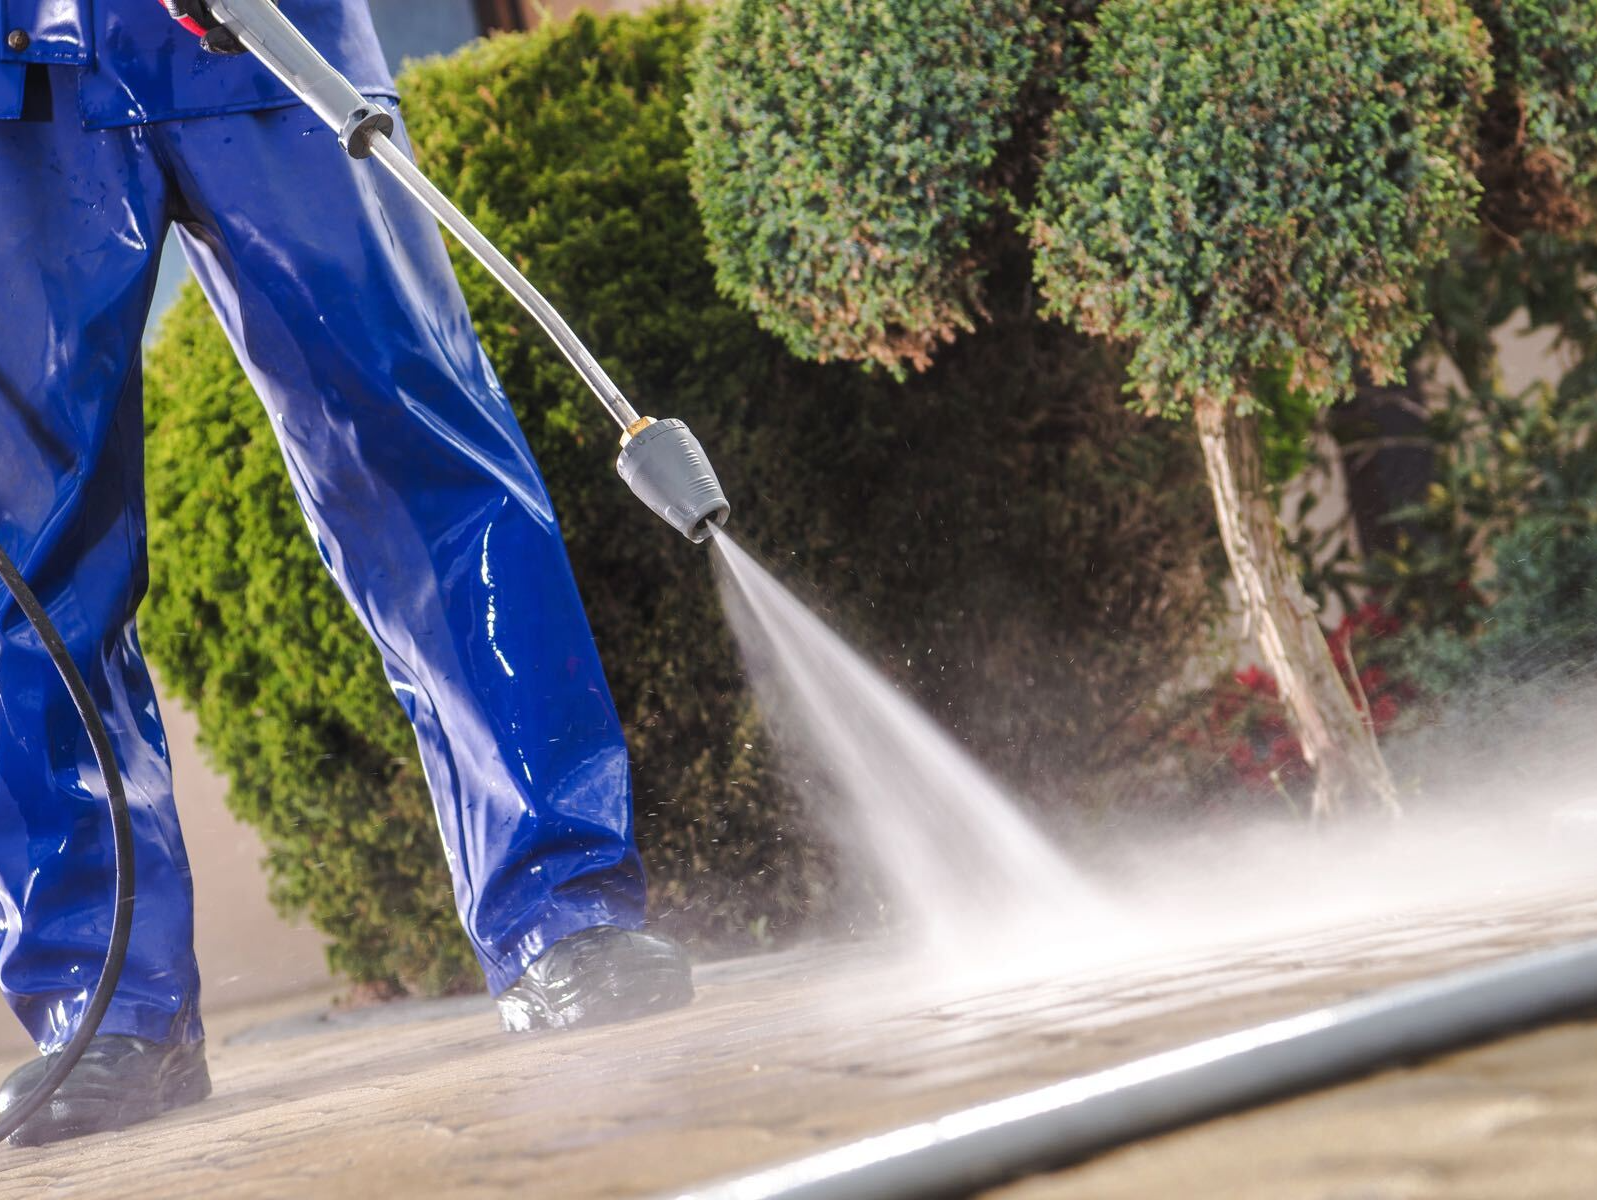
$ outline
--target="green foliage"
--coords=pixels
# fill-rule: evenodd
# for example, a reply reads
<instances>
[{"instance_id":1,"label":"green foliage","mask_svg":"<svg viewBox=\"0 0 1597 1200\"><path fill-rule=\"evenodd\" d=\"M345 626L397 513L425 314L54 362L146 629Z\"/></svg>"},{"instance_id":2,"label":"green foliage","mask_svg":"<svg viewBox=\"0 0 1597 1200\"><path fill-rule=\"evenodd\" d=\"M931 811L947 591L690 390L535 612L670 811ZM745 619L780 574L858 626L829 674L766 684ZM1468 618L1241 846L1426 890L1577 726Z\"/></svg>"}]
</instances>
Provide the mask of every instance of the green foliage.
<instances>
[{"instance_id":1,"label":"green foliage","mask_svg":"<svg viewBox=\"0 0 1597 1200\"><path fill-rule=\"evenodd\" d=\"M1067 77L1031 220L1039 278L1052 313L1089 331L1133 341L1132 379L1149 411L1178 412L1200 395L1250 406L1259 372L1286 371L1290 386L1324 405L1349 391L1356 356L1377 381L1400 374L1402 353L1425 326L1418 280L1446 252L1448 234L1470 222L1477 186L1470 173L1477 116L1490 79L1485 32L1450 0L1282 0L1276 3L1182 0L1156 4L1112 0L1100 7L1080 71Z\"/></svg>"},{"instance_id":2,"label":"green foliage","mask_svg":"<svg viewBox=\"0 0 1597 1200\"><path fill-rule=\"evenodd\" d=\"M1260 402L1259 426L1262 457L1266 478L1271 484L1282 484L1293 480L1306 469L1312 458L1312 436L1321 411L1304 389L1292 388L1286 370L1260 372L1255 378L1254 395Z\"/></svg>"},{"instance_id":3,"label":"green foliage","mask_svg":"<svg viewBox=\"0 0 1597 1200\"><path fill-rule=\"evenodd\" d=\"M403 80L407 120L422 163L567 315L642 409L689 420L712 453L734 502L736 534L814 582L842 621L1004 773L1056 781L1124 753L1128 714L1167 674L1185 635L1209 614L1207 512L1196 453L1178 426L1136 418L1119 404L1120 364L1067 330L1009 312L951 350L935 369L902 386L850 367L799 363L717 289L687 180L688 136L680 118L696 10L668 5L644 16L551 23L532 35L500 37L412 69ZM278 899L332 936L336 966L358 979L437 987L469 974L410 732L383 681L379 660L319 567L263 416L218 330L192 291L165 324L149 365L153 583L144 634L166 680L199 714L205 746L233 783L232 805L266 835ZM615 430L539 330L473 263L456 254L467 302L550 484L633 753L639 830L656 906L685 934L748 943L836 913L845 900L826 851L808 836L802 801L777 778L721 622L703 554L666 529L614 478Z\"/></svg>"},{"instance_id":4,"label":"green foliage","mask_svg":"<svg viewBox=\"0 0 1597 1200\"><path fill-rule=\"evenodd\" d=\"M1588 595L1597 575L1582 575L1597 544L1597 396L1572 376L1559 389L1540 384L1511 396L1493 378L1468 391L1453 389L1430 418L1427 436L1436 449L1435 475L1423 506L1393 516L1410 521L1415 529L1394 554L1380 555L1372 565L1373 582L1382 590L1388 606L1450 660L1463 661L1464 647L1479 644L1480 666L1549 663L1547 654L1532 654L1532 646L1558 654L1561 640L1575 653L1593 638L1597 605Z\"/></svg>"},{"instance_id":5,"label":"green foliage","mask_svg":"<svg viewBox=\"0 0 1597 1200\"><path fill-rule=\"evenodd\" d=\"M1365 577L1411 628L1471 637L1485 618L1497 585L1475 586L1495 574L1496 546L1523 525L1543 532L1526 536L1549 553L1579 540L1589 506L1597 501L1597 451L1591 447L1590 429L1597 403L1597 244L1531 228L1511 245L1463 245L1430 279L1429 306L1433 317L1426 349L1442 356L1462 377L1462 386L1446 388L1431 405L1421 437L1432 458L1431 481L1424 502L1387 514L1403 533L1392 552L1379 554L1365 567ZM1565 365L1556 387L1538 384L1516 393L1506 390L1498 368L1499 334L1509 324L1553 343L1547 360Z\"/></svg>"},{"instance_id":6,"label":"green foliage","mask_svg":"<svg viewBox=\"0 0 1597 1200\"><path fill-rule=\"evenodd\" d=\"M1428 701L1405 722L1409 756L1423 771L1439 760L1470 764L1473 747L1502 745L1505 737L1543 738L1565 704L1570 684L1588 682L1597 651L1597 449L1592 436L1597 409L1597 245L1530 223L1514 241L1464 242L1431 281L1429 305L1434 318L1426 351L1441 355L1461 375L1462 385L1434 392L1420 436L1430 458L1430 482L1421 500L1386 514L1399 533L1393 545L1363 564L1362 580L1402 622L1406 632L1380 649L1384 665L1420 686ZM1553 345L1543 363L1564 368L1556 386L1540 383L1515 391L1505 385L1497 360L1503 329L1528 330Z\"/></svg>"},{"instance_id":7,"label":"green foliage","mask_svg":"<svg viewBox=\"0 0 1597 1200\"><path fill-rule=\"evenodd\" d=\"M1560 381L1560 389L1597 390L1597 242L1534 230L1520 236L1512 247L1463 245L1433 275L1428 288L1432 322L1426 347L1446 356L1470 387L1486 387L1497 371L1498 333L1508 324L1554 339L1558 358L1574 358L1574 368Z\"/></svg>"},{"instance_id":8,"label":"green foliage","mask_svg":"<svg viewBox=\"0 0 1597 1200\"><path fill-rule=\"evenodd\" d=\"M1562 186L1584 194L1585 204L1597 180L1597 3L1592 0L1479 0L1482 13L1495 32L1495 63L1502 84L1512 89L1518 101L1521 141L1525 155L1541 158Z\"/></svg>"},{"instance_id":9,"label":"green foliage","mask_svg":"<svg viewBox=\"0 0 1597 1200\"><path fill-rule=\"evenodd\" d=\"M1013 132L1015 106L1037 55L1036 38L1042 28L1028 0L729 0L714 9L695 71L688 121L694 137L693 177L721 287L804 358L871 360L901 374L904 362L924 370L938 344L972 328L983 311L981 281L985 266L972 251L973 238L999 207L992 167Z\"/></svg>"},{"instance_id":10,"label":"green foliage","mask_svg":"<svg viewBox=\"0 0 1597 1200\"><path fill-rule=\"evenodd\" d=\"M1418 631L1402 649L1404 670L1433 696L1452 701L1472 693L1495 692L1515 683L1550 683L1558 676L1589 678L1597 659L1597 528L1576 527L1549 515L1526 517L1490 545L1495 571L1487 598L1471 606L1472 620L1464 630L1443 628Z\"/></svg>"}]
</instances>

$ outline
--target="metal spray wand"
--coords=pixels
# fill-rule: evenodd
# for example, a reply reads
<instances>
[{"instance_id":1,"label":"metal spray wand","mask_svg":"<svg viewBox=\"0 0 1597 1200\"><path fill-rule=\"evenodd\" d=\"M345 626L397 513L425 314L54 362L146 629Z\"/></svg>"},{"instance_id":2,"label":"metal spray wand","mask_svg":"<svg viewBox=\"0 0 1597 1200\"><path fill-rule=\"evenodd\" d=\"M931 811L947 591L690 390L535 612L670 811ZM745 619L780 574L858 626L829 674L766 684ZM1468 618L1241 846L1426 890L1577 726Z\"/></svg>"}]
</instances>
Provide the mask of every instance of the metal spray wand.
<instances>
[{"instance_id":1,"label":"metal spray wand","mask_svg":"<svg viewBox=\"0 0 1597 1200\"><path fill-rule=\"evenodd\" d=\"M704 542L726 523L731 508L702 446L681 420L641 417L554 307L421 171L391 139L396 125L392 115L360 94L279 10L273 0L208 0L214 18L336 133L351 158L376 160L453 235L538 322L591 389L622 431L622 449L616 466L622 478L649 507L692 541Z\"/></svg>"}]
</instances>

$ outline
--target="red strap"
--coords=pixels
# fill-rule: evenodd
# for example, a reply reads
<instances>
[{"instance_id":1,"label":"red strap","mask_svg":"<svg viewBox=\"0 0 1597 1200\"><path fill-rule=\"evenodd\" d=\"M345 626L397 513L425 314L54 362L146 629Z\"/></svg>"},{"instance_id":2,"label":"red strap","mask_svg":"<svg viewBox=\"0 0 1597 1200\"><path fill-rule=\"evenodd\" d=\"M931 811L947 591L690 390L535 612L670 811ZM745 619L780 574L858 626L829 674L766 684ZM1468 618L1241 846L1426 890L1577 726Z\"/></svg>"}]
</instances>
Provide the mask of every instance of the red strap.
<instances>
[{"instance_id":1,"label":"red strap","mask_svg":"<svg viewBox=\"0 0 1597 1200\"><path fill-rule=\"evenodd\" d=\"M167 11L176 18L179 24L191 33L198 37L204 37L207 31L195 19L188 17L177 17L174 11L175 5L168 4L163 0L158 0Z\"/></svg>"}]
</instances>

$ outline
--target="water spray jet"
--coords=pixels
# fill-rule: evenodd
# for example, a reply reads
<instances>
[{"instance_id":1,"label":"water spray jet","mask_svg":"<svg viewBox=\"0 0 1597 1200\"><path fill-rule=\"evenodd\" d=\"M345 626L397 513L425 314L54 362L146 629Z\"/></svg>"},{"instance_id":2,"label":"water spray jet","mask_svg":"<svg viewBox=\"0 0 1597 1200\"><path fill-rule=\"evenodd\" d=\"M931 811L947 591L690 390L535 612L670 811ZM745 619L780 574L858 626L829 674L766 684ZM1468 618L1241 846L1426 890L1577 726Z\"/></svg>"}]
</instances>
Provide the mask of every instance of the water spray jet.
<instances>
[{"instance_id":1,"label":"water spray jet","mask_svg":"<svg viewBox=\"0 0 1597 1200\"><path fill-rule=\"evenodd\" d=\"M832 840L876 886L946 981L968 975L986 987L1002 976L1053 972L1080 953L1087 933L1118 937L1124 919L993 777L943 728L801 602L729 534L712 543L724 604L764 719L794 776L803 779L810 809L827 826Z\"/></svg>"}]
</instances>

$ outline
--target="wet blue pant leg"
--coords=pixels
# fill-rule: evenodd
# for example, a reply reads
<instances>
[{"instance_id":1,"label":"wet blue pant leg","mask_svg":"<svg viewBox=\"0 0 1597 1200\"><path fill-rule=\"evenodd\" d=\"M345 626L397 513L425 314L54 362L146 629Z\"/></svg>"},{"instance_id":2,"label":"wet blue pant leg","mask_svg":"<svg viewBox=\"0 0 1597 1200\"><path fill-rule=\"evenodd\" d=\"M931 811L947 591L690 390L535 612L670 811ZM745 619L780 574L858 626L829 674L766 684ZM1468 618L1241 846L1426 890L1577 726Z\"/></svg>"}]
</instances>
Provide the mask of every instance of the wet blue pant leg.
<instances>
[{"instance_id":1,"label":"wet blue pant leg","mask_svg":"<svg viewBox=\"0 0 1597 1200\"><path fill-rule=\"evenodd\" d=\"M0 395L0 544L16 560L57 624L106 719L126 785L136 843L137 903L129 955L102 1031L164 1041L200 1038L189 869L173 803L164 734L136 636L133 613L145 589L140 346L165 219L165 181L142 130L87 135L82 131L71 72L35 69L30 77L29 120L0 122ZM0 603L0 989L41 1050L55 1049L74 1031L104 960L112 919L113 855L110 819L86 734L53 667L22 614L7 595Z\"/></svg>"},{"instance_id":2,"label":"wet blue pant leg","mask_svg":"<svg viewBox=\"0 0 1597 1200\"><path fill-rule=\"evenodd\" d=\"M186 250L273 421L298 497L333 575L381 651L394 691L413 722L454 877L458 909L494 992L507 988L550 943L601 922L636 927L642 916L643 882L633 840L628 755L547 493L526 443L475 335L438 228L373 162L354 162L308 111L298 109L162 124L150 131L171 163Z\"/></svg>"}]
</instances>

